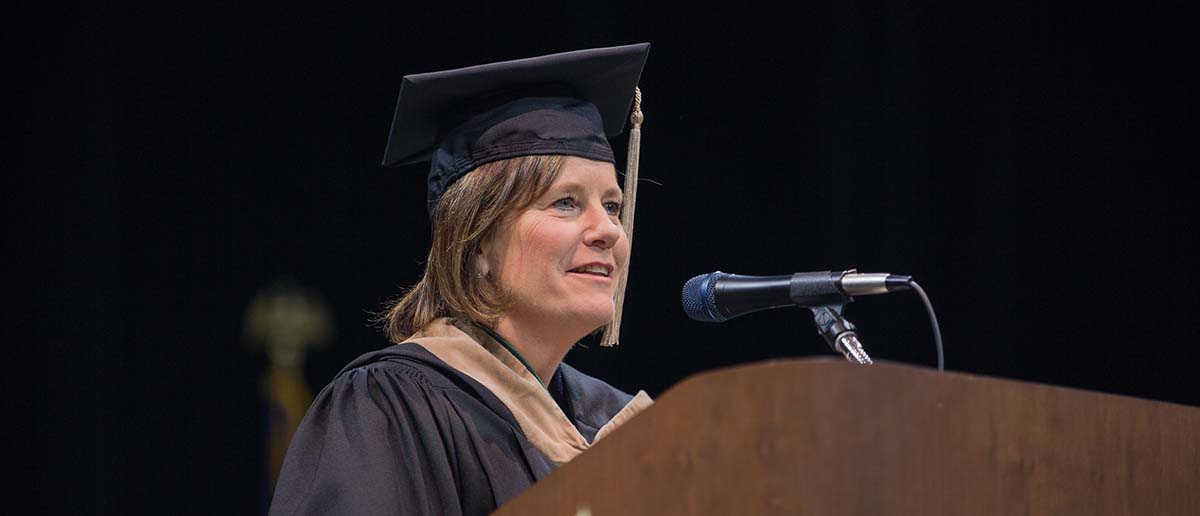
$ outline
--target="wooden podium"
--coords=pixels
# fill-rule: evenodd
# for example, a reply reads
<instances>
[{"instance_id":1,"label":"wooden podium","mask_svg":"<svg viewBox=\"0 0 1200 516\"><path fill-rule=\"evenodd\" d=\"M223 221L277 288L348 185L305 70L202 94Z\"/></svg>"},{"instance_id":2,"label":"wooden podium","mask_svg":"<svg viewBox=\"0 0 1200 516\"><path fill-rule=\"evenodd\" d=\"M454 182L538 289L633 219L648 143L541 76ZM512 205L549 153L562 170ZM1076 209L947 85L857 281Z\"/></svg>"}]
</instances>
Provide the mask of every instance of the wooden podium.
<instances>
[{"instance_id":1,"label":"wooden podium","mask_svg":"<svg viewBox=\"0 0 1200 516\"><path fill-rule=\"evenodd\" d=\"M859 366L831 359L774 361L714 371L691 377L664 393L654 406L499 509L496 515L829 515L1200 515L1200 408L1112 395L889 364Z\"/></svg>"}]
</instances>

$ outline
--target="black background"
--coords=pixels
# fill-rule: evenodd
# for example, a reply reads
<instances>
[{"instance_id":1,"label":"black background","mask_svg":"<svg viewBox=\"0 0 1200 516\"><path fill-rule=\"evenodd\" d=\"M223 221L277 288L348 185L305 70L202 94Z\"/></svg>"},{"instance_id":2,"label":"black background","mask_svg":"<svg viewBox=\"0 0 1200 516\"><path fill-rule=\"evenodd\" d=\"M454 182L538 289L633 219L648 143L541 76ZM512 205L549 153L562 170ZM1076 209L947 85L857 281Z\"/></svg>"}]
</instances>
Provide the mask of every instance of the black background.
<instances>
[{"instance_id":1,"label":"black background","mask_svg":"<svg viewBox=\"0 0 1200 516\"><path fill-rule=\"evenodd\" d=\"M713 325L690 322L679 308L679 287L693 275L718 270L754 275L848 268L911 274L927 289L940 316L949 370L1200 405L1195 364L1192 193L1171 179L1193 171L1190 87L1184 80L1194 55L1179 13L1160 8L987 3L830 2L826 4L652 7L641 2L542 5L391 2L348 6L210 4L109 6L101 2L51 6L12 17L19 30L6 34L19 89L13 121L23 139L18 164L3 175L10 303L30 309L6 314L11 360L8 396L20 476L35 494L36 512L63 514L246 514L263 509L263 419L256 386L266 359L241 340L243 311L258 290L289 278L323 294L338 323L333 344L310 355L306 376L317 389L354 356L387 344L367 322L372 312L418 278L428 244L422 166L384 170L378 165L402 75L583 48L649 41L653 44L641 84L646 115L642 153L642 183L622 346L610 351L592 344L569 355L571 363L626 390L645 389L655 396L691 373L763 359L831 355L804 311L783 308ZM873 358L931 367L935 355L926 315L915 295L861 298L847 311Z\"/></svg>"}]
</instances>

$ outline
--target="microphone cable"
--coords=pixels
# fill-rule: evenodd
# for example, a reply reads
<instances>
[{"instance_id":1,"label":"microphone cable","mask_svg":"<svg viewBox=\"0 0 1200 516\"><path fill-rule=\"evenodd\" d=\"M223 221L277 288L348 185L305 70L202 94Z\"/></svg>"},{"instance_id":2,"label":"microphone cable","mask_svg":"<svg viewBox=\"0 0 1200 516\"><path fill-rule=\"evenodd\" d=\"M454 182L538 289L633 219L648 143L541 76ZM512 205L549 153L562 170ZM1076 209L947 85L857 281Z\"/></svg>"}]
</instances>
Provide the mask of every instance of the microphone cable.
<instances>
[{"instance_id":1,"label":"microphone cable","mask_svg":"<svg viewBox=\"0 0 1200 516\"><path fill-rule=\"evenodd\" d=\"M909 280L908 283L921 299L925 307L931 323L937 354L937 367L939 372L944 371L944 364L943 345L939 326L937 318L929 298L923 290L915 280Z\"/></svg>"}]
</instances>

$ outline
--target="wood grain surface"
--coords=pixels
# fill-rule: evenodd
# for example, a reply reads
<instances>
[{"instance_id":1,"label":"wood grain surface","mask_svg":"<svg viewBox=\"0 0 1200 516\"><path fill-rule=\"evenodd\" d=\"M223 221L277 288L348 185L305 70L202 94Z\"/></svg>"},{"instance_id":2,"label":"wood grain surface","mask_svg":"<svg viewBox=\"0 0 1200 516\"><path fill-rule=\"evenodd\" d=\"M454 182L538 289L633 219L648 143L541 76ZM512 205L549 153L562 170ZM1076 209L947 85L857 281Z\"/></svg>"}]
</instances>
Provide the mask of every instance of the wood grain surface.
<instances>
[{"instance_id":1,"label":"wood grain surface","mask_svg":"<svg viewBox=\"0 0 1200 516\"><path fill-rule=\"evenodd\" d=\"M652 407L497 511L497 515L673 515L677 514L948 515L1200 515L1200 408L1105 394L882 363L867 367L827 359L771 361L694 375L667 391Z\"/></svg>"}]
</instances>

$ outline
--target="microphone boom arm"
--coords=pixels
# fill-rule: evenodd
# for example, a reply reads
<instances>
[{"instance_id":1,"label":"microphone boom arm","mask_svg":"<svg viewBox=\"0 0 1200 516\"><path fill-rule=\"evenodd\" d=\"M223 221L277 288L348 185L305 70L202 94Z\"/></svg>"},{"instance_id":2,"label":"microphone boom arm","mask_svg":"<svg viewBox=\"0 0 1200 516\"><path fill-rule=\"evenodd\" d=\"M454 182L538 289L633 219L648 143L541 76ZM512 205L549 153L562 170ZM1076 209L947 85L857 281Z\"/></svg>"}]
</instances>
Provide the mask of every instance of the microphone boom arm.
<instances>
[{"instance_id":1,"label":"microphone boom arm","mask_svg":"<svg viewBox=\"0 0 1200 516\"><path fill-rule=\"evenodd\" d=\"M856 327L842 316L845 305L844 303L833 304L810 307L814 318L814 322L822 336L833 349L843 354L848 361L860 364L872 364L872 361L863 348L857 337Z\"/></svg>"}]
</instances>

